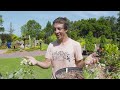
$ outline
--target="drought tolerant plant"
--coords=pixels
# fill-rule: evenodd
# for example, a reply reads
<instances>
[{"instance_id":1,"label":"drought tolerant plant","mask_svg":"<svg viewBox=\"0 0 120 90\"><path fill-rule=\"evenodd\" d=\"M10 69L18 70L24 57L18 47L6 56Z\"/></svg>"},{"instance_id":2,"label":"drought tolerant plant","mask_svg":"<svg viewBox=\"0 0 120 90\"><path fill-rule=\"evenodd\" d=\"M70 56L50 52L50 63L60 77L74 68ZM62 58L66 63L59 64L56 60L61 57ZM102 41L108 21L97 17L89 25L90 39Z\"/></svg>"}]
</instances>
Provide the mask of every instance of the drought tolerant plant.
<instances>
[{"instance_id":1,"label":"drought tolerant plant","mask_svg":"<svg viewBox=\"0 0 120 90\"><path fill-rule=\"evenodd\" d=\"M106 44L104 47L104 54L102 58L103 59L105 64L111 66L109 65L116 66L119 62L120 64L119 58L120 60L119 55L120 57L119 53L120 53L118 49L117 45L113 44Z\"/></svg>"},{"instance_id":2,"label":"drought tolerant plant","mask_svg":"<svg viewBox=\"0 0 120 90\"><path fill-rule=\"evenodd\" d=\"M16 71L9 73L5 73L7 74L3 77L4 76L0 75L0 79L35 79L34 73L35 74L33 71L33 67L29 66L32 65L30 62L27 62L29 61L24 58L22 58L22 62L21 60L20 65L22 65L22 67L17 70L14 70Z\"/></svg>"}]
</instances>

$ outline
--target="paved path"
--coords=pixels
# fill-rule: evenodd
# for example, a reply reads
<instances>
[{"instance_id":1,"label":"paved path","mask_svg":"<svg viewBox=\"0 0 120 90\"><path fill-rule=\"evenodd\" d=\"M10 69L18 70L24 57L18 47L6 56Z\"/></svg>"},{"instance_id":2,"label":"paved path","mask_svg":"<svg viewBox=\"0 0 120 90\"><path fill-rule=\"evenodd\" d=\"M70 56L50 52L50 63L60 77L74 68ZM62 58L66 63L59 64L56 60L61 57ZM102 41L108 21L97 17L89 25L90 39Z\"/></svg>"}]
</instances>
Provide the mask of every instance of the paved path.
<instances>
[{"instance_id":1,"label":"paved path","mask_svg":"<svg viewBox=\"0 0 120 90\"><path fill-rule=\"evenodd\" d=\"M38 56L45 55L46 51L42 51L38 50L32 51L26 52L28 51L22 51L24 52L17 51L13 53L4 53L8 50L7 49L5 50L0 50L0 58L14 58L18 57L31 56ZM87 57L87 55L83 55L83 57Z\"/></svg>"},{"instance_id":2,"label":"paved path","mask_svg":"<svg viewBox=\"0 0 120 90\"><path fill-rule=\"evenodd\" d=\"M0 50L0 58L14 58L18 57L31 56L38 56L45 55L46 51L42 51L38 50L28 52L26 51L22 51L24 52L17 51L13 53L3 53L6 51Z\"/></svg>"},{"instance_id":3,"label":"paved path","mask_svg":"<svg viewBox=\"0 0 120 90\"><path fill-rule=\"evenodd\" d=\"M0 50L0 54L2 54L6 52L8 50L6 49L2 50Z\"/></svg>"}]
</instances>

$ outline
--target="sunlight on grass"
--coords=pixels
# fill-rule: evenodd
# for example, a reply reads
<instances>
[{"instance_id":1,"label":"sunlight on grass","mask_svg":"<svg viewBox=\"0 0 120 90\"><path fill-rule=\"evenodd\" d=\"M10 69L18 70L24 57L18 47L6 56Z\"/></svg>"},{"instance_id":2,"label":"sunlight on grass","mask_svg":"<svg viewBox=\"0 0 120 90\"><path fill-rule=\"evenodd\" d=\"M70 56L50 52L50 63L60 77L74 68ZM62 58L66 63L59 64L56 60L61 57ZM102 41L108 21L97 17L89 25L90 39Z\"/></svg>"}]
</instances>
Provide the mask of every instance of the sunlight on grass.
<instances>
[{"instance_id":1,"label":"sunlight on grass","mask_svg":"<svg viewBox=\"0 0 120 90\"><path fill-rule=\"evenodd\" d=\"M0 58L0 73L4 76L9 73L11 73L20 69L21 68L22 68L24 67L20 65L20 63L22 59L20 58ZM34 74L35 79L50 79L51 77L51 68L47 69L43 69L37 66L28 66L27 68L32 70ZM35 58L40 61L44 60L44 56L36 56ZM27 76L26 77L27 79Z\"/></svg>"}]
</instances>

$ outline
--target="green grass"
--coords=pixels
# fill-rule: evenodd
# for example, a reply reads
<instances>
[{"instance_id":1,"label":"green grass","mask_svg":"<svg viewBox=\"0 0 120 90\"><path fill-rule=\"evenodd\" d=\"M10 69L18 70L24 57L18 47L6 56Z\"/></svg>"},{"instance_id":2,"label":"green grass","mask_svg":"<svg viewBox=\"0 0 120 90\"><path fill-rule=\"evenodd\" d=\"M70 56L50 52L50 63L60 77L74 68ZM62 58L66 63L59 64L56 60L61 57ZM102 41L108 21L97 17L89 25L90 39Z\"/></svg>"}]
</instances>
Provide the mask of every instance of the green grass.
<instances>
[{"instance_id":1,"label":"green grass","mask_svg":"<svg viewBox=\"0 0 120 90\"><path fill-rule=\"evenodd\" d=\"M51 77L51 68L47 69L43 69L37 66L28 66L20 65L20 63L22 59L20 58L0 58L0 73L4 76L8 73L9 74L13 72L17 71L21 68L26 67L26 69L30 70L31 69L33 71L35 79L50 79ZM43 56L36 56L35 58L40 61L44 60L45 57ZM27 80L27 75L26 78Z\"/></svg>"}]
</instances>

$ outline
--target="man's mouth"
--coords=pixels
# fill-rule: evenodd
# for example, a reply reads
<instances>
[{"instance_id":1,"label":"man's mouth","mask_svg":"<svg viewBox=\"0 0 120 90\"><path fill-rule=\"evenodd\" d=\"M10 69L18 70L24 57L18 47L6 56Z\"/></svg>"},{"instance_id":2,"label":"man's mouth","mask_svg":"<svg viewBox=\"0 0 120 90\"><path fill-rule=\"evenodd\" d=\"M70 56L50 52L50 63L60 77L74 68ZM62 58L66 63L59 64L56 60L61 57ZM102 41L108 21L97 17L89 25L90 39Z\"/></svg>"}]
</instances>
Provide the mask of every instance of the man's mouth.
<instances>
[{"instance_id":1,"label":"man's mouth","mask_svg":"<svg viewBox=\"0 0 120 90\"><path fill-rule=\"evenodd\" d=\"M55 35L58 37L60 37L60 35Z\"/></svg>"}]
</instances>

